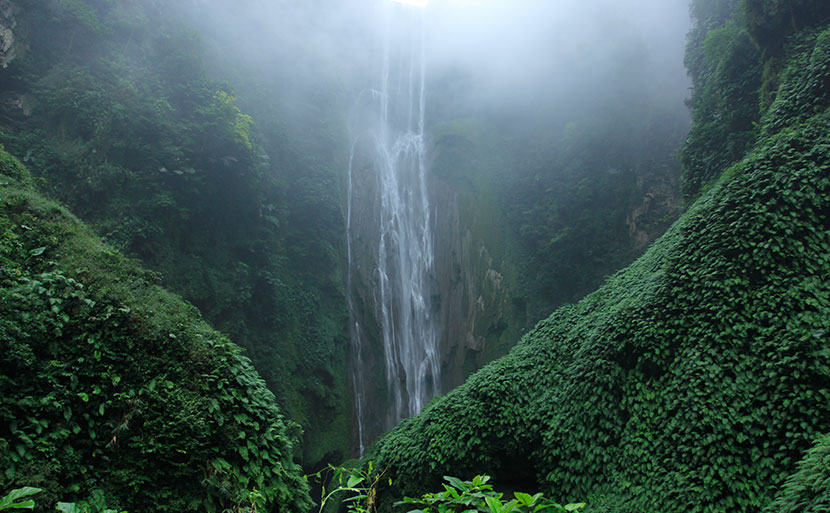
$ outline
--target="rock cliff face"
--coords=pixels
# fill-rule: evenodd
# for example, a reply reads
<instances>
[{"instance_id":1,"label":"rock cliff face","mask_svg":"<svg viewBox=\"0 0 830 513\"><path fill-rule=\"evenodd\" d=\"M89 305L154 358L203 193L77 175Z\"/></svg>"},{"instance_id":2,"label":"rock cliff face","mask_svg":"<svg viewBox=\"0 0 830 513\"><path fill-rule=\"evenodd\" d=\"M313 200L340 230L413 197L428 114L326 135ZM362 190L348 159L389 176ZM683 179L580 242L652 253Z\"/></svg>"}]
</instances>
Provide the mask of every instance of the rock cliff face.
<instances>
[{"instance_id":1,"label":"rock cliff face","mask_svg":"<svg viewBox=\"0 0 830 513\"><path fill-rule=\"evenodd\" d=\"M521 329L513 320L517 315L511 298L511 287L503 273L506 263L503 257L494 257L494 251L477 228L480 222L475 219L478 210L493 210L494 205L475 205L466 201L465 191L429 172L429 186L434 254L434 263L429 301L439 328L441 370L440 393L446 392L461 383L470 374L486 362L508 349L501 346L503 340L514 339ZM352 195L350 214L350 277L353 349L352 376L355 386L362 391L355 407L363 409L363 423L358 430L364 432L363 441L368 443L389 428L384 412L390 406L380 316L378 257L380 203L377 180L371 164L357 157L353 163L350 191Z\"/></svg>"},{"instance_id":2,"label":"rock cliff face","mask_svg":"<svg viewBox=\"0 0 830 513\"><path fill-rule=\"evenodd\" d=\"M644 176L638 176L636 189L641 199L633 204L626 215L625 224L628 229L628 236L630 240L632 249L636 252L641 251L665 231L665 216L674 217L680 210L679 173L675 171L668 171L663 174L652 173Z\"/></svg>"},{"instance_id":3,"label":"rock cliff face","mask_svg":"<svg viewBox=\"0 0 830 513\"><path fill-rule=\"evenodd\" d=\"M539 298L528 292L533 289L534 271L505 212L505 206L496 189L498 182L491 165L475 160L481 145L455 136L437 136L430 145L428 173L434 257L430 302L439 327L441 372L440 393L447 393L488 362L507 353L514 344L539 318L534 315L552 302L559 307L563 298ZM355 405L362 413L363 425L357 427L365 447L378 436L391 427L384 414L389 405L378 293L380 287L377 260L379 239L378 218L380 214L379 185L370 162L363 161L359 156L363 151L357 147L352 170L350 223L351 297L353 352L351 378L363 397ZM678 210L678 173L655 164L638 173L637 183L620 225L632 258L663 232L668 218ZM356 360L359 349L360 363Z\"/></svg>"},{"instance_id":4,"label":"rock cliff face","mask_svg":"<svg viewBox=\"0 0 830 513\"><path fill-rule=\"evenodd\" d=\"M830 343L827 326L830 311L830 165L827 151L830 141L830 10L820 25L794 34L788 41L774 101L758 113L757 140L738 164L722 166L720 174L672 227L637 260L576 304L563 306L525 335L508 356L494 361L381 439L368 456L395 484L379 502L438 488L441 475L492 474L496 483L551 493L558 501L588 500L588 511L742 511L825 511L816 483L828 482L827 465L819 466L830 425ZM713 64L730 72L722 85L695 89L701 106L741 79L743 67L764 63L737 60L725 52ZM692 141L701 153L723 141L718 130ZM747 19L736 17L736 37L745 37Z\"/></svg>"},{"instance_id":5,"label":"rock cliff face","mask_svg":"<svg viewBox=\"0 0 830 513\"><path fill-rule=\"evenodd\" d=\"M441 344L445 392L458 385L468 376L485 363L507 349L502 347L505 333L512 334L520 332L523 315L518 311L511 298L512 290L517 286L505 274L505 268L510 269L511 263L504 258L504 248L492 248L486 240L486 234L480 232L474 219L479 209L498 209L497 205L477 205L466 202L464 192L435 177L432 189L436 214L435 234L437 307L441 328ZM501 226L488 226L490 231L500 231ZM493 256L501 253L501 258Z\"/></svg>"},{"instance_id":6,"label":"rock cliff face","mask_svg":"<svg viewBox=\"0 0 830 513\"><path fill-rule=\"evenodd\" d=\"M357 419L357 429L353 429L353 452L374 439L386 429L383 414L387 408L384 357L377 307L378 298L377 251L379 236L376 220L379 214L378 183L372 169L372 161L362 158L358 152L349 174L347 209L348 268L347 273L347 291L350 314L350 333L351 341L350 372L354 396L354 407L353 418ZM352 201L353 197L361 200Z\"/></svg>"}]
</instances>

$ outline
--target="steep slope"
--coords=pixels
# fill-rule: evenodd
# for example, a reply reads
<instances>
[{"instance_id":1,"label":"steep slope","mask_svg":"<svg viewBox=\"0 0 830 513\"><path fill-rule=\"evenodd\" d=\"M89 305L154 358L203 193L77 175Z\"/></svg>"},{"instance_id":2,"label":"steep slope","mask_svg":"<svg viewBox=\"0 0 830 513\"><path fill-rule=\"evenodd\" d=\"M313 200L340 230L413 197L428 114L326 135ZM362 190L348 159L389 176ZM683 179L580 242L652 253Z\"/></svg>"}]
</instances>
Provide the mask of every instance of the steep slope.
<instances>
[{"instance_id":1,"label":"steep slope","mask_svg":"<svg viewBox=\"0 0 830 513\"><path fill-rule=\"evenodd\" d=\"M761 511L819 435L830 431L830 281L830 67L830 29L800 30L775 51L756 41L762 56L776 55L786 64L775 70L778 92L749 141L758 138L751 152L722 173L715 183L704 171L693 178L704 192L681 219L637 261L579 303L561 308L531 331L507 357L494 362L377 443L370 456L391 475L397 488L387 494L413 493L437 486L442 474L490 473L503 483L532 488L537 486L561 499L587 499L591 511ZM711 59L719 59L702 78L717 77L704 94L724 94L720 88L747 77L745 66L755 66L755 60L734 58L745 48L733 42L757 26L758 19L739 14L750 13L753 2L745 2L732 22L725 47L717 49L718 39L709 40ZM711 134L691 143L716 144ZM828 18L815 15L810 22L827 24ZM756 87L772 78L758 73ZM802 2L805 11L823 2ZM826 479L826 467L815 479ZM733 158L725 151L724 165Z\"/></svg>"},{"instance_id":2,"label":"steep slope","mask_svg":"<svg viewBox=\"0 0 830 513\"><path fill-rule=\"evenodd\" d=\"M32 168L41 189L64 203L110 245L161 275L161 283L197 306L210 323L245 348L287 416L304 427L304 461L311 466L330 453L341 458L349 449L349 395L346 376L347 321L340 256L345 252L336 162L316 147L325 143L333 153L340 134L319 128L338 111L323 112L330 97L317 98L318 110L308 108L309 99L292 97L291 104L318 123L291 136L285 126L284 89L269 87L261 105L243 111L243 99L235 99L234 86L207 72L205 61L220 69L232 56L209 54L211 33L197 33L192 17L200 5L190 2L79 0L3 0L0 30L13 34L17 52L0 66L0 144ZM233 75L234 83L261 83L251 70ZM301 60L306 52L296 42L285 50ZM267 68L292 68L277 60Z\"/></svg>"},{"instance_id":3,"label":"steep slope","mask_svg":"<svg viewBox=\"0 0 830 513\"><path fill-rule=\"evenodd\" d=\"M103 496L108 503L134 511L218 511L251 503L260 491L263 508L279 507L281 511L305 511L310 505L307 486L293 460L295 443L288 432L297 426L284 423L274 398L242 352L225 337L205 325L195 308L155 285L157 276L108 248L64 208L34 192L27 170L0 148L0 352L3 362L0 378L0 491L25 485L45 488L37 502L46 512L58 500L77 500Z\"/></svg>"},{"instance_id":4,"label":"steep slope","mask_svg":"<svg viewBox=\"0 0 830 513\"><path fill-rule=\"evenodd\" d=\"M798 471L787 479L778 496L763 512L768 513L818 513L830 510L830 470L830 435L825 435L807 453L804 458L798 465Z\"/></svg>"}]
</instances>

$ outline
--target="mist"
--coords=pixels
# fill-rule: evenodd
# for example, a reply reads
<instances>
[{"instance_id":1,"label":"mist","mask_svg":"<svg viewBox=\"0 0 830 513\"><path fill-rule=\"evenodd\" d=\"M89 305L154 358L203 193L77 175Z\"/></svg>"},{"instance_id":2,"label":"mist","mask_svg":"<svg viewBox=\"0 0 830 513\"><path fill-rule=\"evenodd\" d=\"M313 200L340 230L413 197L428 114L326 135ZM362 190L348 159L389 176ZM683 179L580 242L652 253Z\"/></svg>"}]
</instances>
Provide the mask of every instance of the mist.
<instances>
[{"instance_id":1,"label":"mist","mask_svg":"<svg viewBox=\"0 0 830 513\"><path fill-rule=\"evenodd\" d=\"M446 479L444 498L477 490L511 499L502 509L553 506L539 501L585 501L589 510L768 510L804 504L802 488L829 439L809 449L818 434L830 432L827 342L828 204L829 80L830 1L809 0L0 0L0 348L6 364L0 374L0 448L9 496L109 511L301 511L338 509L329 499L365 509L420 495Z\"/></svg>"},{"instance_id":2,"label":"mist","mask_svg":"<svg viewBox=\"0 0 830 513\"><path fill-rule=\"evenodd\" d=\"M216 71L273 82L274 102L289 106L307 101L321 90L335 97L340 109L346 109L362 88L370 87L378 75L383 34L383 17L391 15L423 27L430 111L428 124L445 118L493 109L548 118L570 117L596 110L608 98L628 95L631 102L649 99L681 113L690 86L683 64L683 54L690 18L686 0L519 0L434 0L424 9L387 0L276 1L246 0L232 4L208 0L186 4L194 21L217 45L210 50L210 60L225 55Z\"/></svg>"}]
</instances>

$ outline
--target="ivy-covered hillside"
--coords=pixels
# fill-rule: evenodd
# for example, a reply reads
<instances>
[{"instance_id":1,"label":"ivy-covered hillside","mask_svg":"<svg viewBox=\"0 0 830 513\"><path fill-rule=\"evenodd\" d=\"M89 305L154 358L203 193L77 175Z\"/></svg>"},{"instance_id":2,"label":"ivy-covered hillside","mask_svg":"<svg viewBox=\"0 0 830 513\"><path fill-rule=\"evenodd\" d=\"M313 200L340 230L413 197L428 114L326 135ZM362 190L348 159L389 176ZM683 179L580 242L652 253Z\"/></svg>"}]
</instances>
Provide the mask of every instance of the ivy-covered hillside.
<instances>
[{"instance_id":1,"label":"ivy-covered hillside","mask_svg":"<svg viewBox=\"0 0 830 513\"><path fill-rule=\"evenodd\" d=\"M293 459L297 426L284 423L274 397L238 347L206 325L195 308L155 285L158 276L108 248L85 226L63 208L34 191L28 171L10 155L0 149L0 351L4 357L0 385L0 491L29 485L45 489L36 499L41 511L51 511L56 501L102 499L112 507L155 512L218 511L252 503L258 492L269 509L279 504L280 511L305 511L310 505L307 485Z\"/></svg>"},{"instance_id":2,"label":"ivy-covered hillside","mask_svg":"<svg viewBox=\"0 0 830 513\"><path fill-rule=\"evenodd\" d=\"M694 82L694 128L684 150L688 192L700 196L680 220L639 259L579 303L561 308L531 331L508 356L489 364L456 390L432 402L422 414L406 421L377 443L369 457L393 479L387 498L436 488L445 473L467 478L484 471L500 482L527 490L538 487L563 501L586 500L590 511L636 512L649 511L826 511L827 500L826 433L830 432L830 77L830 13L824 0L715 2L699 0L692 5L698 25L690 40L688 58Z\"/></svg>"},{"instance_id":3,"label":"ivy-covered hillside","mask_svg":"<svg viewBox=\"0 0 830 513\"><path fill-rule=\"evenodd\" d=\"M303 461L311 466L328 456L340 460L349 452L349 392L346 383L347 315L340 267L343 250L343 222L336 162L305 150L323 140L334 154L339 136L319 128L336 113L315 111L300 142L289 134L273 104L243 112L233 84L207 72L206 60L219 69L234 56L210 54L211 35L195 31L193 17L199 2L80 0L3 0L0 30L13 37L10 53L0 69L0 144L27 165L38 180L39 188L62 202L110 245L159 273L163 285L197 306L208 322L245 349L288 417L303 426ZM236 83L260 83L250 74L234 76ZM279 97L282 91L276 86L268 94ZM322 109L328 97L316 99ZM301 60L304 50L293 47Z\"/></svg>"}]
</instances>

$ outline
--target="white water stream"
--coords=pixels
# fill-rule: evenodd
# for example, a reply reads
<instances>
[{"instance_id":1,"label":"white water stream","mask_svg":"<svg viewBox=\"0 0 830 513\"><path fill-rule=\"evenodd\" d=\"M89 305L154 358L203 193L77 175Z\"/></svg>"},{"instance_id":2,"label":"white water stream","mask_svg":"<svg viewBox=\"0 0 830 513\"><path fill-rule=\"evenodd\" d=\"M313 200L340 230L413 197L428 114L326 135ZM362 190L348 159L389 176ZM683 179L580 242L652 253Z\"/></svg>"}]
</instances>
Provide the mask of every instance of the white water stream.
<instances>
[{"instance_id":1,"label":"white water stream","mask_svg":"<svg viewBox=\"0 0 830 513\"><path fill-rule=\"evenodd\" d=\"M424 130L426 100L423 25L423 10L386 2L383 7L383 46L381 70L377 87L363 91L355 107L371 113L372 119L360 126L353 142L348 171L347 248L349 271L347 287L350 303L353 356L353 380L360 450L361 455L369 441L366 426L369 416L385 415L385 429L419 412L432 397L439 392L440 362L438 351L439 328L433 314L431 301L434 258L427 176ZM373 257L374 308L384 355L387 412L377 411L378 404L367 404L367 385L364 366L365 348L353 302L353 279L356 242L355 212L369 202L377 205L372 215L377 243ZM374 172L375 185L369 188L356 188L355 183L366 178L358 172ZM368 148L360 158L371 164L356 169L355 163L357 147ZM371 198L360 197L361 190L372 190L379 197Z\"/></svg>"}]
</instances>

